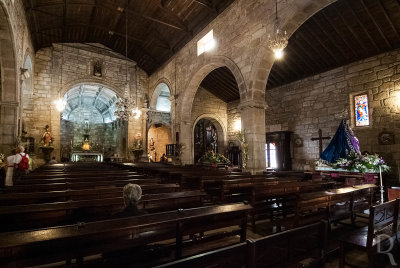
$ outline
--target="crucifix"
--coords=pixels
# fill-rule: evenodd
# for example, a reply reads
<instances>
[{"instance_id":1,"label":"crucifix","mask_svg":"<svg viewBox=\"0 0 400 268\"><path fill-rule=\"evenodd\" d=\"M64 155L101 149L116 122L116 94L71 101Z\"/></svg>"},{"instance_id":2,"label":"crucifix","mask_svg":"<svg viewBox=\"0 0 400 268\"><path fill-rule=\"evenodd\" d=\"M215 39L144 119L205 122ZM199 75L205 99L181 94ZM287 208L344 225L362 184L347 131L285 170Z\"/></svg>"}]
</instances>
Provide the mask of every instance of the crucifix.
<instances>
[{"instance_id":1,"label":"crucifix","mask_svg":"<svg viewBox=\"0 0 400 268\"><path fill-rule=\"evenodd\" d=\"M326 139L330 139L330 137L329 136L325 137L322 136L322 131L320 128L318 131L318 138L311 138L312 141L318 140L319 142L319 155L323 154L322 153L322 140Z\"/></svg>"}]
</instances>

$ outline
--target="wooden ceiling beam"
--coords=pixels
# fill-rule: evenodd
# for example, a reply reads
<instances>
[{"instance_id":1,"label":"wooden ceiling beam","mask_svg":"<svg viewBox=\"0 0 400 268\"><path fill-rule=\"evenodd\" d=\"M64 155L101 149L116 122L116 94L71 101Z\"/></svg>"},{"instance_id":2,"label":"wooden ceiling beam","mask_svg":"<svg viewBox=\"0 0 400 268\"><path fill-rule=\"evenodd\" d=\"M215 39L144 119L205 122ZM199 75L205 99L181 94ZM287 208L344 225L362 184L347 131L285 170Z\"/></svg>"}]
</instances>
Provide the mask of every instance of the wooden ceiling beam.
<instances>
[{"instance_id":1,"label":"wooden ceiling beam","mask_svg":"<svg viewBox=\"0 0 400 268\"><path fill-rule=\"evenodd\" d=\"M186 23L172 10L166 7L165 2L163 5L163 0L161 0L160 3L159 7L163 10L163 12L167 13L168 17L172 17L175 22L179 25L183 27L186 31L186 32L190 33L190 31Z\"/></svg>"},{"instance_id":2,"label":"wooden ceiling beam","mask_svg":"<svg viewBox=\"0 0 400 268\"><path fill-rule=\"evenodd\" d=\"M312 39L317 41L323 48L333 60L338 65L340 65L340 62L331 50L331 49L324 44L324 42L322 42L318 35L314 34L313 31L309 31L307 30L308 34L312 36ZM307 29L309 28L305 28Z\"/></svg>"},{"instance_id":3,"label":"wooden ceiling beam","mask_svg":"<svg viewBox=\"0 0 400 268\"><path fill-rule=\"evenodd\" d=\"M376 50L376 52L379 52L379 48L375 41L372 37L369 32L365 27L363 23L361 23L360 19L359 21L359 17L355 12L353 8L349 2L347 1L343 1L348 8L349 10L352 14L352 18L354 18L363 30L363 31L368 38L374 46Z\"/></svg>"},{"instance_id":4,"label":"wooden ceiling beam","mask_svg":"<svg viewBox=\"0 0 400 268\"><path fill-rule=\"evenodd\" d=\"M95 4L92 9L92 11L90 17L89 24L92 25L93 25L94 20L97 10L97 8L98 0L95 0ZM92 40L93 36L93 32L91 30L89 34L89 28L86 29L85 38L85 42L89 41L88 40L88 36L90 36L90 40Z\"/></svg>"},{"instance_id":5,"label":"wooden ceiling beam","mask_svg":"<svg viewBox=\"0 0 400 268\"><path fill-rule=\"evenodd\" d=\"M354 49L353 46L346 41L339 32L334 24L332 23L330 18L326 15L324 10L323 10L319 12L321 12L321 14L332 28L337 35L342 41L349 49L352 53L355 58L359 58L358 54L357 53Z\"/></svg>"},{"instance_id":6,"label":"wooden ceiling beam","mask_svg":"<svg viewBox=\"0 0 400 268\"><path fill-rule=\"evenodd\" d=\"M381 0L377 0L378 4L382 10L385 18L391 27L391 28L397 37L399 40L400 38L398 31L394 25L391 19L388 14L386 9L382 3Z\"/></svg>"},{"instance_id":7,"label":"wooden ceiling beam","mask_svg":"<svg viewBox=\"0 0 400 268\"><path fill-rule=\"evenodd\" d=\"M309 43L306 39L304 39L300 32L297 32L296 35L297 39L298 38L294 44L298 48L308 57L308 61L311 61L316 67L317 65L319 69L321 69L325 68L325 65L320 65L322 64L318 61L316 61L309 50L309 48L313 48L313 52L315 51L314 49ZM304 48L302 44L307 42L308 48ZM320 56L320 58L324 58L322 57ZM318 54L320 53L318 52L317 52ZM300 40L301 39L303 40Z\"/></svg>"},{"instance_id":8,"label":"wooden ceiling beam","mask_svg":"<svg viewBox=\"0 0 400 268\"><path fill-rule=\"evenodd\" d=\"M369 11L368 7L365 4L363 0L359 0L364 10L367 14L369 18L373 23L376 28L380 34L380 35L385 42L387 46L391 49L393 48L392 46L388 40L380 27L377 23L372 15Z\"/></svg>"},{"instance_id":9,"label":"wooden ceiling beam","mask_svg":"<svg viewBox=\"0 0 400 268\"><path fill-rule=\"evenodd\" d=\"M35 30L35 31L39 31L38 26L38 24L36 14L32 9L30 9L29 12L33 19L34 23L33 22ZM33 8L34 6L33 0L30 0L29 3L31 8ZM36 41L38 42L37 39Z\"/></svg>"},{"instance_id":10,"label":"wooden ceiling beam","mask_svg":"<svg viewBox=\"0 0 400 268\"><path fill-rule=\"evenodd\" d=\"M326 32L324 27L321 27L320 21L316 21L318 20L314 17L316 16L312 16L311 19L316 27L329 39L331 45L332 43L339 52L340 50L341 55L342 55L344 60L347 60L346 54L340 46L337 46L336 42L329 33Z\"/></svg>"},{"instance_id":11,"label":"wooden ceiling beam","mask_svg":"<svg viewBox=\"0 0 400 268\"><path fill-rule=\"evenodd\" d=\"M96 25L91 25L84 23L79 23L75 22L74 24L70 24L66 25L66 28L81 27L93 28L99 30L108 34L115 35L125 39L125 34L117 32L110 31L110 30L100 26ZM144 43L148 41L134 37L128 35L128 40L134 42ZM61 27L46 27L48 28L44 28L40 29L43 30L37 33L40 33L44 31L48 31L60 28ZM167 50L171 49L167 46L160 44L153 44L156 46Z\"/></svg>"},{"instance_id":12,"label":"wooden ceiling beam","mask_svg":"<svg viewBox=\"0 0 400 268\"><path fill-rule=\"evenodd\" d=\"M289 53L293 56L291 57L295 57L300 60L300 61L303 65L300 67L300 71L301 70L307 67L308 71L307 73L312 73L316 70L310 66L308 61L304 60L304 58L300 56L294 48L293 49L291 44L290 46L286 47L287 50L291 52ZM293 62L297 62L299 61L295 61Z\"/></svg>"},{"instance_id":13,"label":"wooden ceiling beam","mask_svg":"<svg viewBox=\"0 0 400 268\"><path fill-rule=\"evenodd\" d=\"M191 1L196 3L200 5L209 9L214 10L214 9L210 2L206 0L191 0Z\"/></svg>"},{"instance_id":14,"label":"wooden ceiling beam","mask_svg":"<svg viewBox=\"0 0 400 268\"><path fill-rule=\"evenodd\" d=\"M338 13L338 17L346 28L351 34L353 36L354 40L356 40L358 44L362 47L365 52L366 53L362 55L368 55L368 50L364 44L365 43L361 40L359 38L358 34L350 27L349 26L346 21L343 17L341 13L343 12L338 11L336 4L334 7L336 12L337 15Z\"/></svg>"},{"instance_id":15,"label":"wooden ceiling beam","mask_svg":"<svg viewBox=\"0 0 400 268\"><path fill-rule=\"evenodd\" d=\"M132 10L128 10L128 15L134 17L141 17L147 20L161 24L168 27L188 33L186 29L185 29L183 25L178 25L158 19L148 15L137 12ZM99 8L103 8L111 11L120 13L120 11L111 4L102 1L102 2L97 5ZM36 7L35 11L42 11L36 8L38 8L61 5L59 4L61 3L47 3ZM90 3L67 3L70 5L74 5L95 6L94 4Z\"/></svg>"}]
</instances>

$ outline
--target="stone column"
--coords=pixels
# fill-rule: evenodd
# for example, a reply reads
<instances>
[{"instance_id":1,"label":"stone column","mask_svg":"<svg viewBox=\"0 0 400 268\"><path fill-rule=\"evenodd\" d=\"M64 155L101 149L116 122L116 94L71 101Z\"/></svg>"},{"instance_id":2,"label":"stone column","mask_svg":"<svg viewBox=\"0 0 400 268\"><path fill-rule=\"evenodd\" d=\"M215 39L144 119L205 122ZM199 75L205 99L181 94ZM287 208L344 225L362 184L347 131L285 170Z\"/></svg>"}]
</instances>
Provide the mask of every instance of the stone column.
<instances>
[{"instance_id":1,"label":"stone column","mask_svg":"<svg viewBox=\"0 0 400 268\"><path fill-rule=\"evenodd\" d=\"M241 113L242 131L245 135L246 140L248 144L248 157L247 168L252 174L259 173L265 170L266 166L265 151L266 136L265 127L265 104L261 103L260 104L256 104L252 102L245 102L238 105Z\"/></svg>"},{"instance_id":2,"label":"stone column","mask_svg":"<svg viewBox=\"0 0 400 268\"><path fill-rule=\"evenodd\" d=\"M179 143L183 143L185 146L181 159L183 165L186 164L193 164L193 148L192 135L193 137L192 129L192 125L190 121L181 121L180 128L179 139L180 139Z\"/></svg>"}]
</instances>

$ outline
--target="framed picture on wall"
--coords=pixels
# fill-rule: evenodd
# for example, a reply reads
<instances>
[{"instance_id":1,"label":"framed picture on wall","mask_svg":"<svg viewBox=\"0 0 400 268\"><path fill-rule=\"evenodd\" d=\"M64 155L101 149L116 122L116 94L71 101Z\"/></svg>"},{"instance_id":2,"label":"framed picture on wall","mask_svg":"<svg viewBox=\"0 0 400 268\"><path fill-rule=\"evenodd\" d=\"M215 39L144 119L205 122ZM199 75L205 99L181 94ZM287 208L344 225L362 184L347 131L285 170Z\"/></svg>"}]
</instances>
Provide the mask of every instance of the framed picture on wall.
<instances>
[{"instance_id":1,"label":"framed picture on wall","mask_svg":"<svg viewBox=\"0 0 400 268\"><path fill-rule=\"evenodd\" d=\"M378 140L379 138L379 144L384 145L390 145L395 143L394 136L395 135L391 132L386 131L382 131L379 135Z\"/></svg>"}]
</instances>

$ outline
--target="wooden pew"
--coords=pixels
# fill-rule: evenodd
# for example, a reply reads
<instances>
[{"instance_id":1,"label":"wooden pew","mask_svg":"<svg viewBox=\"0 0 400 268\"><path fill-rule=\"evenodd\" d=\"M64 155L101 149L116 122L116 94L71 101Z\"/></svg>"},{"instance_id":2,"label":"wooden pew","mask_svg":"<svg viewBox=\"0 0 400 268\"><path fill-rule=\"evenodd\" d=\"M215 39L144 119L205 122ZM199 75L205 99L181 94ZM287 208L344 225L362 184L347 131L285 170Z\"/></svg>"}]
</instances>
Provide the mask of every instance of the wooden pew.
<instances>
[{"instance_id":1,"label":"wooden pew","mask_svg":"<svg viewBox=\"0 0 400 268\"><path fill-rule=\"evenodd\" d=\"M11 206L0 206L0 231L8 231L35 228L41 228L51 226L87 221L91 221L109 218L118 211L122 210L124 202L122 197L110 198L49 203ZM187 191L185 192L178 192L159 194L149 194L143 195L139 203L149 212L156 212L172 210L182 208L189 208L203 205L203 200L205 193L201 191Z\"/></svg>"},{"instance_id":2,"label":"wooden pew","mask_svg":"<svg viewBox=\"0 0 400 268\"><path fill-rule=\"evenodd\" d=\"M297 194L296 203L295 216L281 220L279 224L283 224L287 227L292 228L325 219L329 221L330 223L339 221L348 218L354 223L355 214L359 212L359 207L362 207L361 203L354 207L354 197L356 193L367 190L372 192L377 186L368 184L366 185L360 185L356 187L347 187L325 191L312 192L308 193L301 193ZM362 201L368 203L372 199Z\"/></svg>"},{"instance_id":3,"label":"wooden pew","mask_svg":"<svg viewBox=\"0 0 400 268\"><path fill-rule=\"evenodd\" d=\"M241 243L189 257L157 266L154 268L184 268L188 267L195 268L213 267L218 268L228 267L237 268L248 267L246 268L266 267L324 267L325 259L324 253L326 248L327 238L327 222L321 222L268 236L253 240L247 240L247 243ZM305 265L310 263L310 266Z\"/></svg>"},{"instance_id":4,"label":"wooden pew","mask_svg":"<svg viewBox=\"0 0 400 268\"><path fill-rule=\"evenodd\" d=\"M54 202L59 202L71 200L75 201L80 200L86 200L106 198L117 197L121 197L123 187L118 187L110 186L112 187L107 187L91 189L70 190L39 192L11 192L0 194L0 206L34 204ZM140 184L143 194L154 194L174 192L179 191L180 186L176 184Z\"/></svg>"},{"instance_id":5,"label":"wooden pew","mask_svg":"<svg viewBox=\"0 0 400 268\"><path fill-rule=\"evenodd\" d=\"M108 181L125 180L129 179L132 180L136 180L139 182L156 183L159 181L155 178L151 178L137 175L119 176L116 175L112 177L103 177L100 175L96 176L87 177L81 176L83 177L70 178L66 177L62 178L52 178L42 179L44 178L36 179L26 179L15 182L14 186L15 185L33 185L38 184L61 183L69 183L74 184L72 183L91 182L97 182Z\"/></svg>"},{"instance_id":6,"label":"wooden pew","mask_svg":"<svg viewBox=\"0 0 400 268\"><path fill-rule=\"evenodd\" d=\"M175 239L175 255L179 259L182 255L184 237L189 234L208 231L226 227L235 226L240 234L240 241L244 242L246 238L246 230L247 214L251 207L244 204L230 204L228 205L213 206L179 210L118 219L56 227L45 229L5 233L0 233L0 265L7 266L30 266L77 258L78 265L83 263L83 257L96 254L109 252L168 239Z\"/></svg>"},{"instance_id":7,"label":"wooden pew","mask_svg":"<svg viewBox=\"0 0 400 268\"><path fill-rule=\"evenodd\" d=\"M43 184L35 184L31 185L27 184L17 184L11 187L7 187L3 192L34 192L55 191L59 191L71 189L76 189L99 188L109 187L111 186L120 187L125 185L129 183L133 183L141 185L142 184L156 183L156 181L149 179L122 179L114 180L109 180L94 181L78 182L59 182Z\"/></svg>"},{"instance_id":8,"label":"wooden pew","mask_svg":"<svg viewBox=\"0 0 400 268\"><path fill-rule=\"evenodd\" d=\"M377 251L377 247L381 244L388 242L391 243L396 243L391 238L396 236L397 239L399 211L399 198L385 203L370 207L369 220L368 226L355 231L340 238L340 263L339 261L340 268L344 268L346 264L345 259L345 253L347 248L354 248L365 251L368 255L368 267L374 267L374 256Z\"/></svg>"}]
</instances>

